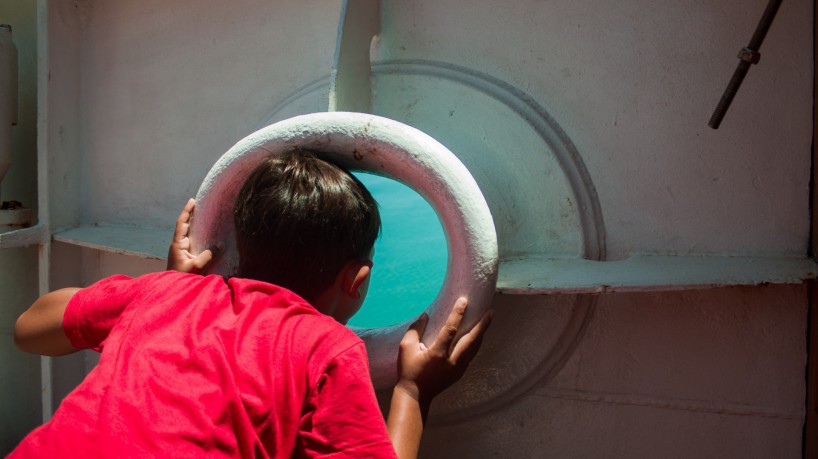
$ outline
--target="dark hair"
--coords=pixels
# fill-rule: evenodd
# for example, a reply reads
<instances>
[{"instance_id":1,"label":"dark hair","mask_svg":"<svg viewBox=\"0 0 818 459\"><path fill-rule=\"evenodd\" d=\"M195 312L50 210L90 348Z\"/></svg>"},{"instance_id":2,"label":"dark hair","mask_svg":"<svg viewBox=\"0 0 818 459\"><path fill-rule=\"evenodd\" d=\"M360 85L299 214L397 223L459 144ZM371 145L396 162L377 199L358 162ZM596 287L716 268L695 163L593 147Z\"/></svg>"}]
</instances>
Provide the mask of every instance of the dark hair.
<instances>
[{"instance_id":1,"label":"dark hair","mask_svg":"<svg viewBox=\"0 0 818 459\"><path fill-rule=\"evenodd\" d=\"M282 154L268 156L248 177L237 197L234 213L239 261L238 276L272 283L290 289L308 301L312 301L331 286L343 266L351 260L367 258L379 234L381 224L377 203L360 181L344 169L320 158L313 152L297 149Z\"/></svg>"}]
</instances>

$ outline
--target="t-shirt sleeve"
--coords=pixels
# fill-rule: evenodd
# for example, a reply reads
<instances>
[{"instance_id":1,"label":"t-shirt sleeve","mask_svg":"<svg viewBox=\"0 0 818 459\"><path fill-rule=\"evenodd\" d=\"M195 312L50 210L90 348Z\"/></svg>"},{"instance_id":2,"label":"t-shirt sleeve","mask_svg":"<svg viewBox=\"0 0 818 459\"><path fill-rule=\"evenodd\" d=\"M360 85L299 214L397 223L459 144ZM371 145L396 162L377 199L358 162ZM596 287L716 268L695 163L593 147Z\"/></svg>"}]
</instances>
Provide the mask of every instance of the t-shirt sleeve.
<instances>
[{"instance_id":1,"label":"t-shirt sleeve","mask_svg":"<svg viewBox=\"0 0 818 459\"><path fill-rule=\"evenodd\" d=\"M79 349L92 349L100 351L110 331L119 320L124 309L132 300L138 290L134 287L135 279L122 275L117 275L102 280L75 293L67 306L63 316L63 330L74 348Z\"/></svg>"},{"instance_id":2,"label":"t-shirt sleeve","mask_svg":"<svg viewBox=\"0 0 818 459\"><path fill-rule=\"evenodd\" d=\"M379 409L369 375L368 363L363 343L359 343L348 349L330 362L309 398L305 412L301 419L296 449L298 457L365 458L396 458L396 454L387 433L385 422Z\"/></svg>"}]
</instances>

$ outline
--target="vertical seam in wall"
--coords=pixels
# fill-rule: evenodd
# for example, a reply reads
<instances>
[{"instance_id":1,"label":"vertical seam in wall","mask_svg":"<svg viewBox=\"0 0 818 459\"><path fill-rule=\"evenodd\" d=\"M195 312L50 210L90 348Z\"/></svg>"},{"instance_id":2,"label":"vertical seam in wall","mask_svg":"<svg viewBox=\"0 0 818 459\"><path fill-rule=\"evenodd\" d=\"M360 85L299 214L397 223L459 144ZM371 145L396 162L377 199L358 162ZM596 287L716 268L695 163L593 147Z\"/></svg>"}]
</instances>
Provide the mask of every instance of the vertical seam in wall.
<instances>
[{"instance_id":1,"label":"vertical seam in wall","mask_svg":"<svg viewBox=\"0 0 818 459\"><path fill-rule=\"evenodd\" d=\"M50 268L51 234L49 208L48 156L48 103L48 90L50 67L49 50L48 41L49 33L48 26L48 0L38 0L37 5L37 134L38 225L43 226L38 256L38 287L40 296L48 293L50 286ZM44 355L41 359L41 403L43 423L50 420L53 410L52 358Z\"/></svg>"},{"instance_id":2,"label":"vertical seam in wall","mask_svg":"<svg viewBox=\"0 0 818 459\"><path fill-rule=\"evenodd\" d=\"M808 243L808 256L816 259L816 242L818 242L818 223L816 223L816 215L814 211L816 196L816 182L815 155L816 135L818 132L818 117L816 114L816 93L818 93L818 79L816 79L816 72L818 72L818 36L816 36L816 23L818 23L818 11L814 4L813 39L814 63L813 82L813 139L811 147L810 164L809 197L809 204L808 208L810 223L810 237Z\"/></svg>"},{"instance_id":3,"label":"vertical seam in wall","mask_svg":"<svg viewBox=\"0 0 818 459\"><path fill-rule=\"evenodd\" d=\"M816 384L818 377L818 357L815 350L818 346L818 338L815 334L818 327L818 318L815 313L815 302L818 297L818 282L811 280L807 282L807 293L808 299L806 319L806 355L805 378L806 385L805 404L805 414L802 437L802 458L818 458L818 420L818 407L816 403Z\"/></svg>"},{"instance_id":4,"label":"vertical seam in wall","mask_svg":"<svg viewBox=\"0 0 818 459\"><path fill-rule=\"evenodd\" d=\"M818 392L818 340L816 333L818 326L815 311L815 303L818 296L818 282L813 280L807 282L808 288L807 322L806 331L807 359L805 371L806 387L805 401L806 405L802 439L802 456L806 458L818 458L818 404L815 399ZM816 258L815 247L818 238L815 208L816 194L816 153L815 149L818 132L818 110L816 102L816 95L818 91L818 44L818 35L815 30L818 23L818 9L813 1L813 51L814 55L813 88L813 139L811 151L809 209L810 225L810 237L808 245L808 256Z\"/></svg>"}]
</instances>

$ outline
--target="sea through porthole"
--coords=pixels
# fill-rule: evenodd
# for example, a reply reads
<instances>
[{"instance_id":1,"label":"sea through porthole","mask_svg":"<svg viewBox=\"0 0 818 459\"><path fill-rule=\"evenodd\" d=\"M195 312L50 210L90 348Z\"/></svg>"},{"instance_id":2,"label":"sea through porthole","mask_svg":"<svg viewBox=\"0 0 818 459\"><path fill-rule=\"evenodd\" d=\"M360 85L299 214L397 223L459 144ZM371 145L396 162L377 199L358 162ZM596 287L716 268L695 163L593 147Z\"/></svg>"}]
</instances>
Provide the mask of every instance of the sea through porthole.
<instances>
[{"instance_id":1,"label":"sea through porthole","mask_svg":"<svg viewBox=\"0 0 818 459\"><path fill-rule=\"evenodd\" d=\"M446 272L448 253L442 226L434 210L416 191L398 181L372 174L355 171L353 173L369 190L378 203L382 221L382 232L375 244L374 264L368 294L360 310L349 322L350 326L367 328L393 325L419 316L435 298L441 288Z\"/></svg>"}]
</instances>

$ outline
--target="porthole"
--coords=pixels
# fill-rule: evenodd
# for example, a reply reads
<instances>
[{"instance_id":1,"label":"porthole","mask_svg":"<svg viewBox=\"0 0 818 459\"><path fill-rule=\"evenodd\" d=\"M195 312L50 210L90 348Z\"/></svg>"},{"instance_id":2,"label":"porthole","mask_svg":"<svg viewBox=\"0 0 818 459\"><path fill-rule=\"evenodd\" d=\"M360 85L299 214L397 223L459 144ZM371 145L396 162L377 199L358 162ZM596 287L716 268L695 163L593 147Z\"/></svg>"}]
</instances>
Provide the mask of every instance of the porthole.
<instances>
[{"instance_id":1,"label":"porthole","mask_svg":"<svg viewBox=\"0 0 818 459\"><path fill-rule=\"evenodd\" d=\"M428 201L442 223L450 256L443 284L435 298L425 309L431 317L423 340L429 342L445 322L451 307L460 295L469 298L470 306L464 319L465 328L475 323L486 309L490 307L496 286L498 259L496 232L488 206L471 174L452 152L428 135L410 126L385 118L367 114L343 112L328 112L299 116L275 123L252 134L239 142L217 161L204 180L197 194L197 215L190 230L193 253L199 252L216 241L225 241L225 253L209 271L229 276L236 268L235 238L231 215L233 202L246 176L265 156L297 147L309 149L351 170L368 171L400 181L415 190ZM367 344L373 383L377 388L388 387L394 383L398 344L411 320L391 326L355 329Z\"/></svg>"}]
</instances>

